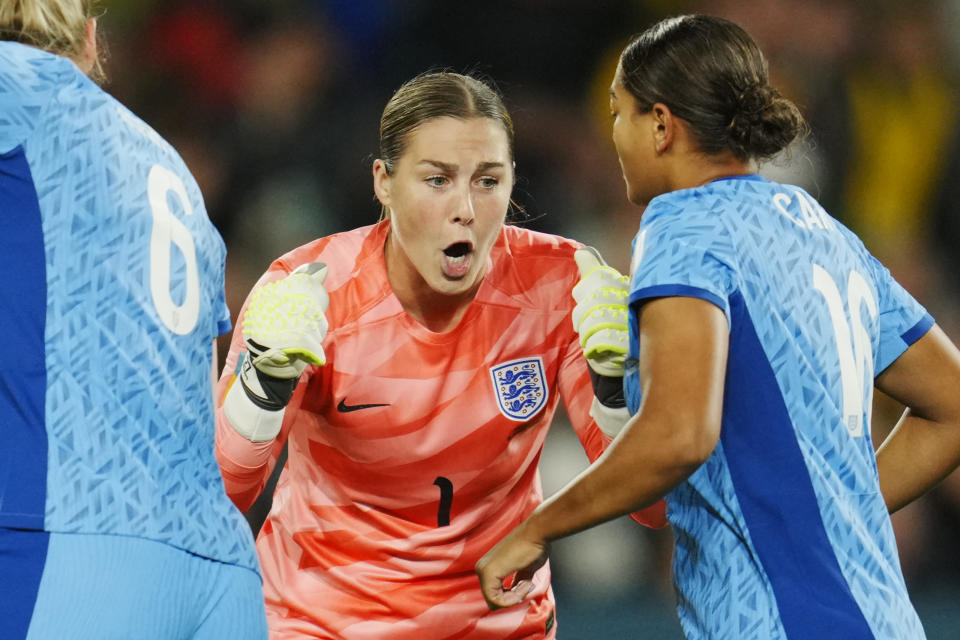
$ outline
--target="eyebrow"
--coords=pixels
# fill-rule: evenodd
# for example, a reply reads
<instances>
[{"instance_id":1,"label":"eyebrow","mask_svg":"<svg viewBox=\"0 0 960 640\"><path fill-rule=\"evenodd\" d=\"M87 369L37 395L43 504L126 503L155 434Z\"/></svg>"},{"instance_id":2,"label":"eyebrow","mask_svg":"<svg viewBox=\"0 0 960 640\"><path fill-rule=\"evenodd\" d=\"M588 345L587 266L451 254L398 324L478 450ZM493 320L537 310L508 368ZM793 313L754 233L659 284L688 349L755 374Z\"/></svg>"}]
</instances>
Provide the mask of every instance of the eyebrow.
<instances>
[{"instance_id":1,"label":"eyebrow","mask_svg":"<svg viewBox=\"0 0 960 640\"><path fill-rule=\"evenodd\" d=\"M459 169L458 165L435 160L425 159L418 164L428 164L436 167L445 172L454 173ZM477 167L476 171L486 171L490 169L501 168L505 167L504 163L496 161L486 161L480 163Z\"/></svg>"}]
</instances>

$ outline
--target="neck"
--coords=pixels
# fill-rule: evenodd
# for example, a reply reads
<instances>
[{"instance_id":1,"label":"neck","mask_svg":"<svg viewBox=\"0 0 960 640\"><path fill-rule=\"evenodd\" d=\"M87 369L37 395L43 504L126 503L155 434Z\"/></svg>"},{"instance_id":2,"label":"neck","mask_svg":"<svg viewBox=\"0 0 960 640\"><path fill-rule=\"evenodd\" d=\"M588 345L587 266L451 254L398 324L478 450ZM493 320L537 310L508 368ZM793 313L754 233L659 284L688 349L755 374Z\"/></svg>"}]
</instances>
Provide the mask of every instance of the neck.
<instances>
[{"instance_id":1,"label":"neck","mask_svg":"<svg viewBox=\"0 0 960 640\"><path fill-rule=\"evenodd\" d=\"M677 163L673 174L672 185L674 190L689 188L700 186L721 178L751 174L755 171L751 164L740 160L729 154L713 157L700 154L697 158L690 157L684 162Z\"/></svg>"},{"instance_id":2,"label":"neck","mask_svg":"<svg viewBox=\"0 0 960 640\"><path fill-rule=\"evenodd\" d=\"M475 296L478 286L473 287L469 291L459 295L449 295L437 293L424 284L418 288L399 290L394 285L394 292L406 312L419 323L429 330L436 333L445 333L455 328L462 319ZM391 277L391 287L393 282Z\"/></svg>"},{"instance_id":3,"label":"neck","mask_svg":"<svg viewBox=\"0 0 960 640\"><path fill-rule=\"evenodd\" d=\"M678 190L700 186L720 178L755 173L753 162L740 160L729 150L714 154L706 154L702 152L683 123L678 120L676 136L666 153L664 159L667 163L666 179L668 190Z\"/></svg>"}]
</instances>

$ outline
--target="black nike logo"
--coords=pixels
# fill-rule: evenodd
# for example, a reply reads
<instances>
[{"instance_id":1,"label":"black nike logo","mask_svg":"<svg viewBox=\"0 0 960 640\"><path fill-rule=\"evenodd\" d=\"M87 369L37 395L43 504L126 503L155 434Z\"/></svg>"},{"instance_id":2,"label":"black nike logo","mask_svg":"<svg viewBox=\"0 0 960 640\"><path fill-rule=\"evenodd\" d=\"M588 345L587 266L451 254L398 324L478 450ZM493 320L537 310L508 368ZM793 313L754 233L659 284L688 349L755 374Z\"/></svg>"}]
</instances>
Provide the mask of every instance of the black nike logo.
<instances>
[{"instance_id":1,"label":"black nike logo","mask_svg":"<svg viewBox=\"0 0 960 640\"><path fill-rule=\"evenodd\" d=\"M346 405L345 398L340 400L337 406L337 410L340 412L349 412L377 407L390 406L389 403L358 404L354 405Z\"/></svg>"}]
</instances>

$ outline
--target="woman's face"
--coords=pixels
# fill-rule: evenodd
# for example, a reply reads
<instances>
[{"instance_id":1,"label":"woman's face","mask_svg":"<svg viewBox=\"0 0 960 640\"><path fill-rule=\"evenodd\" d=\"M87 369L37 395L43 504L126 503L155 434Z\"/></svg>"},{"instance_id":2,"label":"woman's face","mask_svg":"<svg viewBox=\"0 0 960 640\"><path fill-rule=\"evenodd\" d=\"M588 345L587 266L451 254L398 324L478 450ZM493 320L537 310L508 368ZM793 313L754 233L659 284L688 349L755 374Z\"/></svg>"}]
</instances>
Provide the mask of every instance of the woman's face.
<instances>
[{"instance_id":1,"label":"woman's face","mask_svg":"<svg viewBox=\"0 0 960 640\"><path fill-rule=\"evenodd\" d=\"M513 185L513 167L506 130L498 120L481 117L464 120L448 117L438 117L424 122L409 134L404 153L395 164L393 174L389 176L381 159L374 163L374 185L378 200L389 209L391 230L387 248L388 264L392 277L401 269L401 280L427 286L436 293L456 295L468 292L483 279L489 254L504 222Z\"/></svg>"},{"instance_id":2,"label":"woman's face","mask_svg":"<svg viewBox=\"0 0 960 640\"><path fill-rule=\"evenodd\" d=\"M649 113L639 113L635 97L623 86L620 66L618 65L610 91L610 108L613 121L612 136L626 186L628 199L635 204L644 205L661 192L654 186L660 182L655 176L656 142L653 136L656 126L653 116Z\"/></svg>"}]
</instances>

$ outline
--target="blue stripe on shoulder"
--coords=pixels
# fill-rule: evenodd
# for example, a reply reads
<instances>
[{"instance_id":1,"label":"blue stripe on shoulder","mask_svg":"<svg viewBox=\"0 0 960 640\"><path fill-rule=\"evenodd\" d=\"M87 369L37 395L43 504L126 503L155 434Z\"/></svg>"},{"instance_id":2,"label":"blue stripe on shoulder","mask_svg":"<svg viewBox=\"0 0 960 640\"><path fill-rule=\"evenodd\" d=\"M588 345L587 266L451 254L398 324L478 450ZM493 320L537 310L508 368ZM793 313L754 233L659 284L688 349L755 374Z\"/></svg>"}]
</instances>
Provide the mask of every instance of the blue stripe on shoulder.
<instances>
[{"instance_id":1,"label":"blue stripe on shoulder","mask_svg":"<svg viewBox=\"0 0 960 640\"><path fill-rule=\"evenodd\" d=\"M928 332L935 322L933 317L928 312L923 318L907 331L901 335L902 340L908 345L911 345L922 337Z\"/></svg>"},{"instance_id":2,"label":"blue stripe on shoulder","mask_svg":"<svg viewBox=\"0 0 960 640\"><path fill-rule=\"evenodd\" d=\"M632 292L629 299L631 306L641 300L660 297L691 297L703 299L714 304L724 311L726 307L725 302L723 299L712 292L702 288L688 285L669 284L667 285L657 285L645 287Z\"/></svg>"},{"instance_id":3,"label":"blue stripe on shoulder","mask_svg":"<svg viewBox=\"0 0 960 640\"><path fill-rule=\"evenodd\" d=\"M4 242L4 250L0 252L0 310L0 336L4 336L4 361L16 364L0 368L0 442L0 466L4 471L0 476L0 525L25 528L42 528L44 524L48 447L45 419L46 383L45 326L47 305L46 262L42 222L37 193L23 148L19 147L0 156L0 236Z\"/></svg>"},{"instance_id":4,"label":"blue stripe on shoulder","mask_svg":"<svg viewBox=\"0 0 960 640\"><path fill-rule=\"evenodd\" d=\"M874 638L872 632L842 573L836 554L827 536L810 476L773 369L765 354L741 293L737 291L731 298L732 327L721 439L738 500L755 550L772 586L783 625L788 637L809 640L842 638L849 640Z\"/></svg>"}]
</instances>

